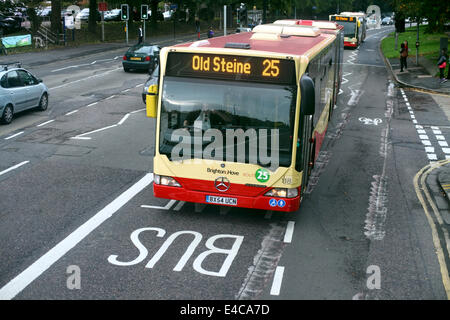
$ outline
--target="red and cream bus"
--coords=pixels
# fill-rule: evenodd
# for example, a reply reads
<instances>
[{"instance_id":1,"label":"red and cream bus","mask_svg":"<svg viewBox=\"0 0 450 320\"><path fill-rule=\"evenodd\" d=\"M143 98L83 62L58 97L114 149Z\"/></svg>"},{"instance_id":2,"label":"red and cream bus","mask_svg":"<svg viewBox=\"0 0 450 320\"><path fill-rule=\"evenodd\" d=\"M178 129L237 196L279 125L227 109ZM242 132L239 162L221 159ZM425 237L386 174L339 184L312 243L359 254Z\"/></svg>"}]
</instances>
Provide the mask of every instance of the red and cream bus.
<instances>
[{"instance_id":1,"label":"red and cream bus","mask_svg":"<svg viewBox=\"0 0 450 320\"><path fill-rule=\"evenodd\" d=\"M335 43L336 41L335 60L335 69L334 74L335 78L334 80L335 86L333 94L333 102L331 105L333 108L336 105L337 99L341 86L343 71L344 42L344 27L340 25L335 22L328 21L314 20L306 20L286 19L281 20L277 20L272 24L279 25L294 25L302 27L314 27L319 28L322 33L327 33L332 34L336 36ZM330 110L330 118L332 113L332 110Z\"/></svg>"},{"instance_id":2,"label":"red and cream bus","mask_svg":"<svg viewBox=\"0 0 450 320\"><path fill-rule=\"evenodd\" d=\"M159 73L154 84L149 87L146 99L147 116L156 118L156 131L154 165L154 193L155 197L191 202L290 212L298 209L307 185L309 176L322 144L328 126L330 107L333 102L337 43L335 34L325 33L314 27L283 26L273 25L258 25L253 31L182 44L163 48L160 53Z\"/></svg>"},{"instance_id":3,"label":"red and cream bus","mask_svg":"<svg viewBox=\"0 0 450 320\"><path fill-rule=\"evenodd\" d=\"M328 20L338 23L344 27L344 43L345 47L349 47L356 48L365 40L366 34L366 16L364 13L354 12L343 12L340 14L330 15Z\"/></svg>"}]
</instances>

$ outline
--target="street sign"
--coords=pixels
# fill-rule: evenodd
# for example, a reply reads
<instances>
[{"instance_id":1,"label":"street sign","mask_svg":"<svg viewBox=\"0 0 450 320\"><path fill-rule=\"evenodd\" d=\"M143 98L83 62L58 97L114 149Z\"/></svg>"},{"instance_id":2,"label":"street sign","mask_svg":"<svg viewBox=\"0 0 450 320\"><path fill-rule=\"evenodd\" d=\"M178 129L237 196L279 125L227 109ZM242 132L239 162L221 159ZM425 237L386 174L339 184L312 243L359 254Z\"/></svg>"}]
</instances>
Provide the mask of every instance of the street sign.
<instances>
[{"instance_id":1,"label":"street sign","mask_svg":"<svg viewBox=\"0 0 450 320\"><path fill-rule=\"evenodd\" d=\"M98 9L100 12L104 11L108 11L107 4L106 2L99 2L98 5Z\"/></svg>"}]
</instances>

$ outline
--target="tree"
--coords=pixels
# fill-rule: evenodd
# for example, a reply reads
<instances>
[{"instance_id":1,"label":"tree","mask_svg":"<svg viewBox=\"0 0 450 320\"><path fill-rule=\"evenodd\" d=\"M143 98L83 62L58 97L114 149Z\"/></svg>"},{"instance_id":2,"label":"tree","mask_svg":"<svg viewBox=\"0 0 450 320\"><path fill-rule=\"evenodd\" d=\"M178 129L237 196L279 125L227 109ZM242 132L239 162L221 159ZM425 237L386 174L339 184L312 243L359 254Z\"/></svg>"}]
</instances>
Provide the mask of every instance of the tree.
<instances>
[{"instance_id":1,"label":"tree","mask_svg":"<svg viewBox=\"0 0 450 320\"><path fill-rule=\"evenodd\" d=\"M96 33L96 27L98 14L97 11L97 0L90 0L89 3L89 10L88 27L88 31L92 33Z\"/></svg>"},{"instance_id":2,"label":"tree","mask_svg":"<svg viewBox=\"0 0 450 320\"><path fill-rule=\"evenodd\" d=\"M59 34L63 33L62 32L61 11L61 0L52 0L51 3L51 15L50 19L51 23L51 29L54 33Z\"/></svg>"}]
</instances>

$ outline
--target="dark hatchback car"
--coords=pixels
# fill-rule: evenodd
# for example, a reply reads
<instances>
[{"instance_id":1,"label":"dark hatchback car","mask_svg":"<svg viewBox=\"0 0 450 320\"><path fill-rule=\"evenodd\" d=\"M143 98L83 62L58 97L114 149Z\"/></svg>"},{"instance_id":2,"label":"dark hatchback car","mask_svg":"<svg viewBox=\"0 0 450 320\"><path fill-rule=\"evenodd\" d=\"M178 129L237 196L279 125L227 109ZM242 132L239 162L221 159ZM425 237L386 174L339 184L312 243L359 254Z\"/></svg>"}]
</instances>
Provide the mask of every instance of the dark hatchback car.
<instances>
[{"instance_id":1,"label":"dark hatchback car","mask_svg":"<svg viewBox=\"0 0 450 320\"><path fill-rule=\"evenodd\" d=\"M122 62L125 73L132 69L135 70L144 70L150 73L153 71L158 62L159 58L160 47L156 45L146 44L140 44L132 47L127 51L123 57Z\"/></svg>"}]
</instances>

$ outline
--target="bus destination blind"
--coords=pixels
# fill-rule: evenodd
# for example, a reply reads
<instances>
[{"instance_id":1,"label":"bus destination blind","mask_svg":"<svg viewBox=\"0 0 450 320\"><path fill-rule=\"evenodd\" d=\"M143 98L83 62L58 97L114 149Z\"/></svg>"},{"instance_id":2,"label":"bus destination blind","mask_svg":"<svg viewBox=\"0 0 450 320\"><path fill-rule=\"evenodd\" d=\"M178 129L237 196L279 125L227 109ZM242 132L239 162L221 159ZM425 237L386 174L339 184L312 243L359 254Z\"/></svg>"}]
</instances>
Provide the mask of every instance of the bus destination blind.
<instances>
[{"instance_id":1,"label":"bus destination blind","mask_svg":"<svg viewBox=\"0 0 450 320\"><path fill-rule=\"evenodd\" d=\"M293 60L280 59L264 57L254 57L244 56L191 53L169 52L166 68L166 76L194 77L220 79L229 80L248 81L263 82L275 84L295 84L295 64Z\"/></svg>"},{"instance_id":2,"label":"bus destination blind","mask_svg":"<svg viewBox=\"0 0 450 320\"><path fill-rule=\"evenodd\" d=\"M333 21L347 21L351 22L356 21L353 19L355 19L354 17L338 16L332 16L331 19Z\"/></svg>"}]
</instances>

